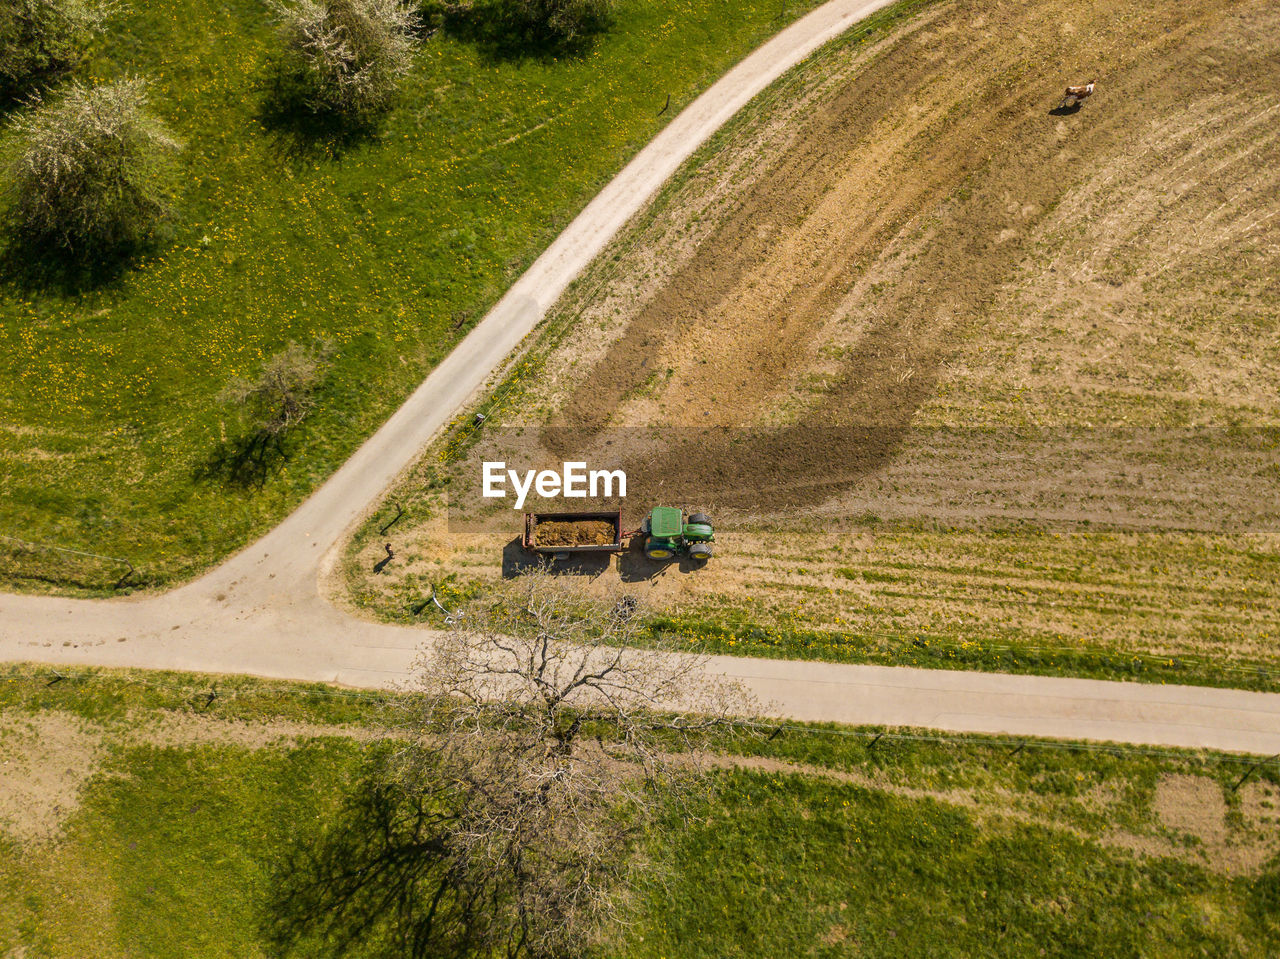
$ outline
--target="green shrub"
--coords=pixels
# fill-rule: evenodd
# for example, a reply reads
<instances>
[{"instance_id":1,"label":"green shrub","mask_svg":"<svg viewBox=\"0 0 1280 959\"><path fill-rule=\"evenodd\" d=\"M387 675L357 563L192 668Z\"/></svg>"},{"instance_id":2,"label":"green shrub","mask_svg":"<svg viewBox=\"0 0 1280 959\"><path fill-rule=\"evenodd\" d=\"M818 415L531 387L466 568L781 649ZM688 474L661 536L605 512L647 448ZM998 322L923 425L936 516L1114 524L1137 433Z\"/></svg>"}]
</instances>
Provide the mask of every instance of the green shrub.
<instances>
[{"instance_id":1,"label":"green shrub","mask_svg":"<svg viewBox=\"0 0 1280 959\"><path fill-rule=\"evenodd\" d=\"M27 90L43 78L67 71L78 63L93 35L100 31L108 13L107 7L82 0L0 0L0 95L12 97Z\"/></svg>"},{"instance_id":2,"label":"green shrub","mask_svg":"<svg viewBox=\"0 0 1280 959\"><path fill-rule=\"evenodd\" d=\"M413 8L397 0L297 0L275 5L285 43L284 75L289 82L280 92L316 114L331 114L357 124L368 123L391 107L402 77L411 69L417 14Z\"/></svg>"},{"instance_id":3,"label":"green shrub","mask_svg":"<svg viewBox=\"0 0 1280 959\"><path fill-rule=\"evenodd\" d=\"M80 252L114 250L129 247L149 238L170 209L168 156L179 148L161 124L146 112L146 89L143 80L127 79L94 87L77 84L55 102L40 105L14 123L21 144L10 164L11 215L17 232L24 238Z\"/></svg>"}]
</instances>

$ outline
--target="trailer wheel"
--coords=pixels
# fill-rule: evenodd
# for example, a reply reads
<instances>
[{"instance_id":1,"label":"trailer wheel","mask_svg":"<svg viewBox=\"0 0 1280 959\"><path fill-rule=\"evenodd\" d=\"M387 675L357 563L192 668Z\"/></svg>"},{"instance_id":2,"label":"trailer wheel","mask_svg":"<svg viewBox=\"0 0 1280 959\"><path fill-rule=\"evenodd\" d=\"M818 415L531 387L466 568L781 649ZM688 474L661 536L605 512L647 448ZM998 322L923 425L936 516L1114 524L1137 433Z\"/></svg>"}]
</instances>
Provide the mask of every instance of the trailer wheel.
<instances>
[{"instance_id":1,"label":"trailer wheel","mask_svg":"<svg viewBox=\"0 0 1280 959\"><path fill-rule=\"evenodd\" d=\"M690 546L689 553L694 560L701 562L707 561L713 554L713 547L707 543L695 543Z\"/></svg>"},{"instance_id":2,"label":"trailer wheel","mask_svg":"<svg viewBox=\"0 0 1280 959\"><path fill-rule=\"evenodd\" d=\"M688 518L687 522L692 525L696 524L711 525L711 520L706 514L700 513L694 513Z\"/></svg>"}]
</instances>

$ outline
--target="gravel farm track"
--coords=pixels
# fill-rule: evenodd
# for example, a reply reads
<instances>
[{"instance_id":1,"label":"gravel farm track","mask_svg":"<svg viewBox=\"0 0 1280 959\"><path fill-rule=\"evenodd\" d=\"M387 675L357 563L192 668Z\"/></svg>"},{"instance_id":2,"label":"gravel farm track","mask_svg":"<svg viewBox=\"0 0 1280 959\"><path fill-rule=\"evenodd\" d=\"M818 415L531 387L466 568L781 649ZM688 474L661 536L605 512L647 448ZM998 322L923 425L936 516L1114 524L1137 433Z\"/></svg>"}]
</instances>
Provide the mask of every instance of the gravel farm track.
<instances>
[{"instance_id":1,"label":"gravel farm track","mask_svg":"<svg viewBox=\"0 0 1280 959\"><path fill-rule=\"evenodd\" d=\"M930 45L917 59L873 61L857 82L809 120L797 143L758 175L746 202L647 304L636 322L603 350L593 370L593 386L570 391L561 410L567 422L601 431L644 382L637 357L662 347L672 358L662 407L675 423L697 423L701 479L729 476L766 490L777 475L860 475L890 454L937 381L949 341L977 320L1022 257L1023 237L1091 174L1080 156L1122 152L1136 119L1184 104L1189 90L1250 104L1280 95L1275 59L1276 10L1266 3L1201 0L1098 3L1066 0L1052 4L964 4L970 29L930 29ZM433 632L363 622L329 605L319 589L353 523L502 365L573 279L693 152L757 93L804 57L886 3L832 0L762 47L686 109L606 188L379 432L318 492L271 533L196 582L164 595L107 602L7 595L0 600L0 653L6 660L245 673L369 686L394 684ZM771 714L804 720L867 723L1272 753L1280 752L1280 695L1207 688L716 657L705 668L741 679ZM906 283L883 295L853 350L842 351L810 412L831 428L822 435L785 427L764 435L747 451L715 441L715 429L756 422L807 368L819 331L858 286L848 269L880 254L916 211L953 197L930 228L928 284ZM1009 34L1062 36L1061 24L1106 18L1044 72L1053 77L1096 68L1114 94L1096 123L1075 126L1070 147L1045 126L1044 97L1021 81L985 92L981 110L963 110L968 70L989 69ZM866 157L858 145L891 115L900 128L883 142L906 145L915 123L937 126L925 177L895 182L899 151ZM1274 152L1233 158L1274 176L1276 140L1252 136L1267 117L1227 108L1221 156L1236 139ZM791 505L819 501L830 488L790 484L772 494ZM903 89L931 91L933 110L920 115L893 98ZM1213 47L1224 35L1234 38L1231 78ZM724 374L709 384L700 369L709 354ZM970 182L961 200L954 200L958 175ZM745 312L761 320L758 328L740 325Z\"/></svg>"}]
</instances>

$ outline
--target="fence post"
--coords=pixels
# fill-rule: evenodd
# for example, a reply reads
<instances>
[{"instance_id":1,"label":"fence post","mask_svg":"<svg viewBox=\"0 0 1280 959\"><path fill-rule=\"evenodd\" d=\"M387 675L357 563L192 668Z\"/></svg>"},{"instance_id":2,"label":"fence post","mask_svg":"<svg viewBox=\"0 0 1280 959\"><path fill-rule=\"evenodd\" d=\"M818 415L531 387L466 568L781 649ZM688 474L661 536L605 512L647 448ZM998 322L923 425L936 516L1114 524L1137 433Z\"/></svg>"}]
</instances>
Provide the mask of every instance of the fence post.
<instances>
[{"instance_id":1,"label":"fence post","mask_svg":"<svg viewBox=\"0 0 1280 959\"><path fill-rule=\"evenodd\" d=\"M1259 760L1252 764L1233 786L1231 791L1236 792L1240 788L1253 772L1265 764L1269 764L1280 757L1280 753L1263 760Z\"/></svg>"},{"instance_id":2,"label":"fence post","mask_svg":"<svg viewBox=\"0 0 1280 959\"><path fill-rule=\"evenodd\" d=\"M119 589L124 585L126 581L134 575L135 569L132 563L127 560L123 560L128 566L126 572L117 580L112 589Z\"/></svg>"},{"instance_id":3,"label":"fence post","mask_svg":"<svg viewBox=\"0 0 1280 959\"><path fill-rule=\"evenodd\" d=\"M404 515L404 511L400 503L398 501L392 505L395 505L397 512L393 518L380 529L380 534L384 534Z\"/></svg>"},{"instance_id":4,"label":"fence post","mask_svg":"<svg viewBox=\"0 0 1280 959\"><path fill-rule=\"evenodd\" d=\"M81 550L49 544L29 541L6 534L0 533L0 538L30 548L48 550L103 560L128 566L127 572L117 580L112 589L119 589L136 571L134 565L127 559Z\"/></svg>"}]
</instances>

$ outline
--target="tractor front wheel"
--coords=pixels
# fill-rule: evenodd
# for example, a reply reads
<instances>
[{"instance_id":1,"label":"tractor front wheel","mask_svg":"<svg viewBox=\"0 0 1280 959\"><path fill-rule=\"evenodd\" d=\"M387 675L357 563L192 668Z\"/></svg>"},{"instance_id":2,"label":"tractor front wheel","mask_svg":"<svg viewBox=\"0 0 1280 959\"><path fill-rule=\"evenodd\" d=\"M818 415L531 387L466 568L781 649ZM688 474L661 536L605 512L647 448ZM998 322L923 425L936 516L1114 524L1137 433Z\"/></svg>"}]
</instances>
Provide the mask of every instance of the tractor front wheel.
<instances>
[{"instance_id":1,"label":"tractor front wheel","mask_svg":"<svg viewBox=\"0 0 1280 959\"><path fill-rule=\"evenodd\" d=\"M694 560L701 562L707 561L713 554L713 547L707 543L694 543L689 548L689 553Z\"/></svg>"}]
</instances>

